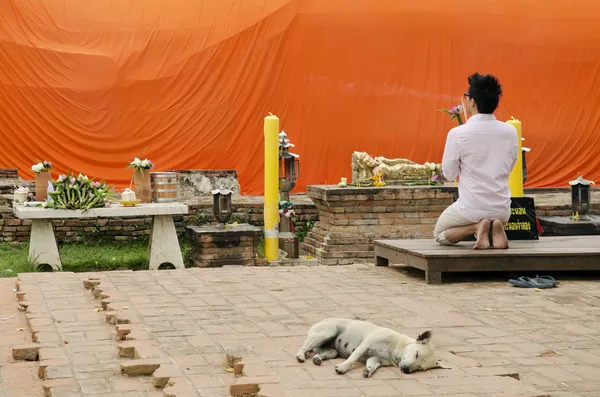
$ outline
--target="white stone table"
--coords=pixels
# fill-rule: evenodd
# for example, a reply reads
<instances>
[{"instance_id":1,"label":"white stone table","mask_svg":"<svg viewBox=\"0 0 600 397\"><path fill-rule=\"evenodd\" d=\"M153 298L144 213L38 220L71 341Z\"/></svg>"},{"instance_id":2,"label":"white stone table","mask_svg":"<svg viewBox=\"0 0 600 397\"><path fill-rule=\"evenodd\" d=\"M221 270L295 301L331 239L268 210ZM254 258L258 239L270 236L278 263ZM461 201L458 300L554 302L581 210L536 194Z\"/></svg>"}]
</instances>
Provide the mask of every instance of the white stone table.
<instances>
[{"instance_id":1,"label":"white stone table","mask_svg":"<svg viewBox=\"0 0 600 397\"><path fill-rule=\"evenodd\" d=\"M13 206L13 214L20 219L32 219L32 224L30 237L29 260L37 270L38 265L49 264L55 271L62 270L62 266L51 220L56 219L100 218L119 217L131 217L152 216L152 223L148 251L148 265L150 270L157 270L163 263L169 263L179 269L183 269L184 265L180 247L172 215L182 215L188 213L188 205L176 202L171 203L156 203L140 204L134 207L127 207L117 204L107 208L97 208L86 211L80 210L69 210L51 209L39 207L29 207L18 205Z\"/></svg>"}]
</instances>

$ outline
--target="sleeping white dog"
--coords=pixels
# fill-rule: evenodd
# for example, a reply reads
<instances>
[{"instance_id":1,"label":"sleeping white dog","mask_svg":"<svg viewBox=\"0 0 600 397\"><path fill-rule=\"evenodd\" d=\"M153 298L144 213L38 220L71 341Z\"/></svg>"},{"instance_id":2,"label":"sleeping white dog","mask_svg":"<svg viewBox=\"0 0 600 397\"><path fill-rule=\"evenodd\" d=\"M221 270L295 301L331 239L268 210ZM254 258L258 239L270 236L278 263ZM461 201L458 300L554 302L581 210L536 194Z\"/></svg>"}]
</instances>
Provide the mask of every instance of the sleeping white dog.
<instances>
[{"instance_id":1,"label":"sleeping white dog","mask_svg":"<svg viewBox=\"0 0 600 397\"><path fill-rule=\"evenodd\" d=\"M363 321L337 318L328 318L317 323L310 328L307 338L296 356L297 360L302 363L314 352L313 363L319 365L325 360L334 359L339 357L347 360L335 366L335 370L339 375L347 372L355 362L367 363L362 375L368 379L380 366L398 366L402 372L409 374L415 371L437 368L444 368L438 360L433 347L430 343L432 332L426 331L414 339L390 329L377 326L371 323Z\"/></svg>"}]
</instances>

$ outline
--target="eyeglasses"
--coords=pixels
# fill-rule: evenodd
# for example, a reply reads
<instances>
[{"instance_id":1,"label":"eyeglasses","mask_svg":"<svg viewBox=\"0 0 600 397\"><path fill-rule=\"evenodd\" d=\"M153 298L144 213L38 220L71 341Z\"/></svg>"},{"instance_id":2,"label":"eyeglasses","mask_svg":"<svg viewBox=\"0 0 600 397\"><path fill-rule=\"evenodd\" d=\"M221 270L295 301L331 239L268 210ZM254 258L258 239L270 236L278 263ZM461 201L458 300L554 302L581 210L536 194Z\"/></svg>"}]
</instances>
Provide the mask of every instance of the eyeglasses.
<instances>
[{"instance_id":1,"label":"eyeglasses","mask_svg":"<svg viewBox=\"0 0 600 397\"><path fill-rule=\"evenodd\" d=\"M463 95L464 97L469 98L471 97L469 95L466 91Z\"/></svg>"}]
</instances>

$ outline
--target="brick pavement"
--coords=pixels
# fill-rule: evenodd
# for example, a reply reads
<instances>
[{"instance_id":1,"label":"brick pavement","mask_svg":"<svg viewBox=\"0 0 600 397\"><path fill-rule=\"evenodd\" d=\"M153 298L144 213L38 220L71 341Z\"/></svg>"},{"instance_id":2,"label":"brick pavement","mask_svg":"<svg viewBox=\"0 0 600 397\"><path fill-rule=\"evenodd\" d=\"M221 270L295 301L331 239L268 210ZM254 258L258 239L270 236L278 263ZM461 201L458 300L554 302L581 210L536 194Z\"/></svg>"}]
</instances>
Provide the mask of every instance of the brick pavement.
<instances>
[{"instance_id":1,"label":"brick pavement","mask_svg":"<svg viewBox=\"0 0 600 397\"><path fill-rule=\"evenodd\" d=\"M37 375L38 363L16 361L12 359L11 345L15 344L32 343L31 334L28 330L24 313L18 309L19 307L15 298L15 279L0 279L0 397L40 397L44 395L41 382Z\"/></svg>"},{"instance_id":2,"label":"brick pavement","mask_svg":"<svg viewBox=\"0 0 600 397\"><path fill-rule=\"evenodd\" d=\"M20 274L29 319L39 342L56 346L40 349L40 363L48 375L57 379L48 390L52 397L66 396L127 397L184 396L221 397L230 395L230 390L260 384L260 395L271 397L365 396L378 397L397 395L465 397L504 396L600 397L600 282L590 281L563 281L558 288L541 292L513 288L502 282L457 283L431 286L396 268L375 268L366 264L340 267L243 268L195 269L148 272L112 272L95 274ZM329 315L364 319L414 335L430 327L441 357L454 368L439 370L404 375L396 368L382 368L370 379L363 379L359 368L338 376L332 368L339 360L326 361L319 368L311 363L298 364L294 357L311 324ZM229 364L225 363L227 351L242 358ZM139 376L123 376L122 371L143 374ZM243 368L242 378L231 373Z\"/></svg>"}]
</instances>

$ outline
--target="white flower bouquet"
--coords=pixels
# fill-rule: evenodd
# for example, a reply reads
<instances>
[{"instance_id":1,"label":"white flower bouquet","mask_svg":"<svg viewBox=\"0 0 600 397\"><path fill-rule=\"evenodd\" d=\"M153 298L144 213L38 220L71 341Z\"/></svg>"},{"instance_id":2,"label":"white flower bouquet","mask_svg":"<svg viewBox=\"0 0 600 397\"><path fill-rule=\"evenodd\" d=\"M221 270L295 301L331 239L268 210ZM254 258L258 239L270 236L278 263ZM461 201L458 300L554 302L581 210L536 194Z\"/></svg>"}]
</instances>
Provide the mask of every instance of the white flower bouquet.
<instances>
[{"instance_id":1,"label":"white flower bouquet","mask_svg":"<svg viewBox=\"0 0 600 397\"><path fill-rule=\"evenodd\" d=\"M40 161L32 166L31 169L34 173L38 174L42 172L51 170L52 168L52 163L48 161L44 160L45 161Z\"/></svg>"},{"instance_id":2,"label":"white flower bouquet","mask_svg":"<svg viewBox=\"0 0 600 397\"><path fill-rule=\"evenodd\" d=\"M128 166L127 168L132 168L138 170L143 174L145 170L150 170L154 168L156 166L148 159L146 159L142 160L136 157Z\"/></svg>"},{"instance_id":3,"label":"white flower bouquet","mask_svg":"<svg viewBox=\"0 0 600 397\"><path fill-rule=\"evenodd\" d=\"M441 170L439 166L433 162L425 162L424 165L429 174L428 183L430 185L436 185L440 183L439 180L439 172L441 172Z\"/></svg>"}]
</instances>

